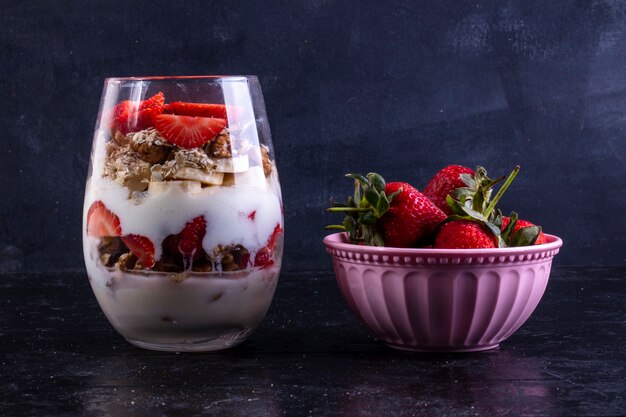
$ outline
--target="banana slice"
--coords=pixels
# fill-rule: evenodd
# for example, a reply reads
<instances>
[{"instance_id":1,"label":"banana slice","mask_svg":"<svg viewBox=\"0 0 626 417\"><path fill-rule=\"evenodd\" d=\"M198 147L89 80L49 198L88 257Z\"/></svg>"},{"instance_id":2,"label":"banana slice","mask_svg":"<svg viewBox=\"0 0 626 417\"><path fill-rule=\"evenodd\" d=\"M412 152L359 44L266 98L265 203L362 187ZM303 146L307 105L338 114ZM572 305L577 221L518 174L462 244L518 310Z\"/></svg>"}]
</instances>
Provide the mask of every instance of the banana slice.
<instances>
[{"instance_id":1,"label":"banana slice","mask_svg":"<svg viewBox=\"0 0 626 417\"><path fill-rule=\"evenodd\" d=\"M171 178L179 180L186 180L197 181L204 184L213 185L221 185L223 181L224 175L222 172L208 171L196 168L182 167L177 170L171 174Z\"/></svg>"},{"instance_id":2,"label":"banana slice","mask_svg":"<svg viewBox=\"0 0 626 417\"><path fill-rule=\"evenodd\" d=\"M177 187L181 189L185 192L192 194L200 193L202 189L201 183L197 181L151 181L149 184L148 193L151 195L155 195L167 192L173 188Z\"/></svg>"},{"instance_id":3,"label":"banana slice","mask_svg":"<svg viewBox=\"0 0 626 417\"><path fill-rule=\"evenodd\" d=\"M247 171L249 168L249 161L247 155L243 155L230 158L215 158L211 160L215 166L214 171L221 173L238 173Z\"/></svg>"}]
</instances>

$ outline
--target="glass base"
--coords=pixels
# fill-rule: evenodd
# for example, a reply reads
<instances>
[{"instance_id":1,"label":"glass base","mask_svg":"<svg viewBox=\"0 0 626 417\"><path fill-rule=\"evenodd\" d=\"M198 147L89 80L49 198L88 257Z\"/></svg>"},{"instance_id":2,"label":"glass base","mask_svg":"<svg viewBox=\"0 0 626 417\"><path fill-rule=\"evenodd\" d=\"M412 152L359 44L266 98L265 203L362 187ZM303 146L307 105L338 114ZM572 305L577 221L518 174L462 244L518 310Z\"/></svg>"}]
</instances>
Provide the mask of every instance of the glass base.
<instances>
[{"instance_id":1,"label":"glass base","mask_svg":"<svg viewBox=\"0 0 626 417\"><path fill-rule=\"evenodd\" d=\"M190 339L183 339L175 341L164 341L160 342L150 341L151 342L129 339L125 339L130 343L140 348L156 351L173 352L204 352L224 350L238 345L247 339L254 329L248 329L244 330L237 330L222 334L217 337Z\"/></svg>"}]
</instances>

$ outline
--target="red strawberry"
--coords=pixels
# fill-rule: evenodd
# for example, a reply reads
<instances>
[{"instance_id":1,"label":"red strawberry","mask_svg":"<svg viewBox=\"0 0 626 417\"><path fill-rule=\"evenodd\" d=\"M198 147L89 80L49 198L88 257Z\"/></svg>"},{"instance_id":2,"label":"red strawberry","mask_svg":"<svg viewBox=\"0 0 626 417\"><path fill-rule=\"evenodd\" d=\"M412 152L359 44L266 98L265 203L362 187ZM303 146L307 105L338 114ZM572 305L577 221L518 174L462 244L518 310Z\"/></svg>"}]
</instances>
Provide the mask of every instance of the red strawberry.
<instances>
[{"instance_id":1,"label":"red strawberry","mask_svg":"<svg viewBox=\"0 0 626 417\"><path fill-rule=\"evenodd\" d=\"M127 100L118 104L112 108L111 113L111 124L113 129L119 131L124 135L129 132L128 126L129 122L129 115L134 112L135 108L136 108L132 101Z\"/></svg>"},{"instance_id":2,"label":"red strawberry","mask_svg":"<svg viewBox=\"0 0 626 417\"><path fill-rule=\"evenodd\" d=\"M438 224L446 218L446 214L424 195L408 183L392 182L385 185L385 193L389 195L401 189L403 190L393 198L389 210L380 218L383 231L383 239L386 246L399 247L410 247L430 237Z\"/></svg>"},{"instance_id":3,"label":"red strawberry","mask_svg":"<svg viewBox=\"0 0 626 417\"><path fill-rule=\"evenodd\" d=\"M281 233L283 233L283 230L278 222L268 240L266 245L270 250L274 250L275 247L277 243L278 238Z\"/></svg>"},{"instance_id":4,"label":"red strawberry","mask_svg":"<svg viewBox=\"0 0 626 417\"><path fill-rule=\"evenodd\" d=\"M119 217L105 207L102 201L96 201L89 208L87 216L87 236L100 237L109 236L111 237L120 236L122 232Z\"/></svg>"},{"instance_id":5,"label":"red strawberry","mask_svg":"<svg viewBox=\"0 0 626 417\"><path fill-rule=\"evenodd\" d=\"M270 252L267 248L268 247L262 247L257 253L255 257L254 266L257 267L264 267L272 265L274 262L272 258L271 250Z\"/></svg>"},{"instance_id":6,"label":"red strawberry","mask_svg":"<svg viewBox=\"0 0 626 417\"><path fill-rule=\"evenodd\" d=\"M523 228L528 227L536 226L536 225L526 220L518 219L512 230L510 234L512 236L518 231ZM546 237L542 231L540 231L538 236L534 244L535 245L547 243ZM504 231L510 222L510 217L506 216L502 216L502 223L501 230Z\"/></svg>"},{"instance_id":7,"label":"red strawberry","mask_svg":"<svg viewBox=\"0 0 626 417\"><path fill-rule=\"evenodd\" d=\"M206 221L203 216L198 216L187 223L181 232L167 236L164 240L162 244L164 256L170 257L177 262L185 260L180 255L189 258L193 253L193 260L197 259L203 255L202 241L206 233Z\"/></svg>"},{"instance_id":8,"label":"red strawberry","mask_svg":"<svg viewBox=\"0 0 626 417\"><path fill-rule=\"evenodd\" d=\"M454 220L443 225L436 236L434 244L434 248L449 249L467 249L494 248L498 247L498 242L496 236L492 233L482 224L468 220Z\"/></svg>"},{"instance_id":9,"label":"red strawberry","mask_svg":"<svg viewBox=\"0 0 626 417\"><path fill-rule=\"evenodd\" d=\"M164 94L160 92L145 101L137 102L126 100L114 106L111 112L112 124L112 128L117 130L124 134L139 131L147 128L154 127L154 120L157 115L162 113L164 108Z\"/></svg>"},{"instance_id":10,"label":"red strawberry","mask_svg":"<svg viewBox=\"0 0 626 417\"><path fill-rule=\"evenodd\" d=\"M155 252L153 243L147 237L133 234L122 236L123 241L129 249L138 259L145 268L152 268L155 263L155 258L154 256Z\"/></svg>"},{"instance_id":11,"label":"red strawberry","mask_svg":"<svg viewBox=\"0 0 626 417\"><path fill-rule=\"evenodd\" d=\"M255 257L254 266L261 267L272 265L274 262L273 258L274 256L273 252L277 243L279 235L284 232L283 230L280 225L281 224L277 224L274 229L267 242L265 246L258 251Z\"/></svg>"},{"instance_id":12,"label":"red strawberry","mask_svg":"<svg viewBox=\"0 0 626 417\"><path fill-rule=\"evenodd\" d=\"M227 123L225 119L217 118L196 117L165 114L161 114L156 117L155 122L156 128L164 138L178 146L184 148L195 148L203 145L212 140L225 128Z\"/></svg>"},{"instance_id":13,"label":"red strawberry","mask_svg":"<svg viewBox=\"0 0 626 417\"><path fill-rule=\"evenodd\" d=\"M131 116L132 118L130 121L134 128L130 131L138 131L150 128L155 126L155 122L156 116L162 114L162 108L151 108L149 109L141 110L135 113Z\"/></svg>"},{"instance_id":14,"label":"red strawberry","mask_svg":"<svg viewBox=\"0 0 626 417\"><path fill-rule=\"evenodd\" d=\"M445 213L449 215L453 214L453 212L446 202L446 198L452 190L466 186L461 177L462 174L467 174L474 176L475 172L470 168L457 165L450 165L437 172L424 189L423 194L427 197L438 207Z\"/></svg>"},{"instance_id":15,"label":"red strawberry","mask_svg":"<svg viewBox=\"0 0 626 417\"><path fill-rule=\"evenodd\" d=\"M227 115L226 106L222 104L195 103L191 102L182 102L173 102L165 106L165 111L170 114L200 117L210 117L227 119Z\"/></svg>"},{"instance_id":16,"label":"red strawberry","mask_svg":"<svg viewBox=\"0 0 626 417\"><path fill-rule=\"evenodd\" d=\"M180 241L178 244L178 248L183 255L187 256L191 256L202 251L202 241L206 233L206 228L207 224L204 216L198 216L186 224L180 235Z\"/></svg>"},{"instance_id":17,"label":"red strawberry","mask_svg":"<svg viewBox=\"0 0 626 417\"><path fill-rule=\"evenodd\" d=\"M163 92L159 92L150 98L140 103L138 111L156 108L163 109L165 101Z\"/></svg>"}]
</instances>

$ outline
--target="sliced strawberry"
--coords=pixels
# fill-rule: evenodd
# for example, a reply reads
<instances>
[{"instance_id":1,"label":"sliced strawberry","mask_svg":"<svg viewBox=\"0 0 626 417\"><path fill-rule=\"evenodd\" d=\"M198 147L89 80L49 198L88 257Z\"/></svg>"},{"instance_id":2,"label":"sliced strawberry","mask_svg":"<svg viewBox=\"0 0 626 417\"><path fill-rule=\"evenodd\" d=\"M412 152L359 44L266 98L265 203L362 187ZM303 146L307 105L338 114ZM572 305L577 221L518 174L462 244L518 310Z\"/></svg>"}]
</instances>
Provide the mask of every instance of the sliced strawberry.
<instances>
[{"instance_id":1,"label":"sliced strawberry","mask_svg":"<svg viewBox=\"0 0 626 417\"><path fill-rule=\"evenodd\" d=\"M180 240L178 244L178 248L183 255L190 256L201 251L202 249L202 241L206 233L206 226L207 224L204 216L198 216L186 224L183 230L180 234Z\"/></svg>"},{"instance_id":2,"label":"sliced strawberry","mask_svg":"<svg viewBox=\"0 0 626 417\"><path fill-rule=\"evenodd\" d=\"M157 115L163 113L164 107L164 94L160 92L146 100L139 102L126 100L114 106L111 112L111 119L112 128L119 131L123 134L139 131L147 128L154 127L154 120Z\"/></svg>"},{"instance_id":3,"label":"sliced strawberry","mask_svg":"<svg viewBox=\"0 0 626 417\"><path fill-rule=\"evenodd\" d=\"M163 109L165 101L163 92L160 92L146 100L140 103L138 111L150 109L157 108Z\"/></svg>"},{"instance_id":4,"label":"sliced strawberry","mask_svg":"<svg viewBox=\"0 0 626 417\"><path fill-rule=\"evenodd\" d=\"M102 201L96 201L89 207L87 218L87 236L100 237L108 236L113 237L120 236L122 231L121 230L120 221L117 215L107 209Z\"/></svg>"},{"instance_id":5,"label":"sliced strawberry","mask_svg":"<svg viewBox=\"0 0 626 417\"><path fill-rule=\"evenodd\" d=\"M170 114L190 116L201 117L210 117L227 119L227 115L226 106L222 104L195 103L191 102L182 102L173 102L165 106L165 111Z\"/></svg>"},{"instance_id":6,"label":"sliced strawberry","mask_svg":"<svg viewBox=\"0 0 626 417\"><path fill-rule=\"evenodd\" d=\"M145 268L152 268L155 263L155 252L153 243L147 237L133 234L122 236L123 241L129 249L138 259Z\"/></svg>"},{"instance_id":7,"label":"sliced strawberry","mask_svg":"<svg viewBox=\"0 0 626 417\"><path fill-rule=\"evenodd\" d=\"M266 246L262 247L257 253L255 257L254 266L259 267L264 267L272 265L274 262L274 254L273 252L277 243L279 235L284 232L279 223L275 227L266 244Z\"/></svg>"},{"instance_id":8,"label":"sliced strawberry","mask_svg":"<svg viewBox=\"0 0 626 417\"><path fill-rule=\"evenodd\" d=\"M169 141L182 148L195 148L203 145L212 140L225 128L227 123L226 119L184 116L166 114L162 114L155 117L155 125L160 134Z\"/></svg>"},{"instance_id":9,"label":"sliced strawberry","mask_svg":"<svg viewBox=\"0 0 626 417\"><path fill-rule=\"evenodd\" d=\"M272 234L269 238L266 246L271 250L275 248L277 241L279 235L283 233L283 230L278 222L274 229Z\"/></svg>"},{"instance_id":10,"label":"sliced strawberry","mask_svg":"<svg viewBox=\"0 0 626 417\"><path fill-rule=\"evenodd\" d=\"M255 257L254 266L257 267L264 267L271 266L274 262L272 258L273 258L273 254L271 252L267 247L262 247L257 253Z\"/></svg>"},{"instance_id":11,"label":"sliced strawberry","mask_svg":"<svg viewBox=\"0 0 626 417\"><path fill-rule=\"evenodd\" d=\"M132 101L127 100L118 104L112 108L111 113L111 125L114 130L118 130L124 135L129 132L128 127L130 114L134 112L136 108Z\"/></svg>"},{"instance_id":12,"label":"sliced strawberry","mask_svg":"<svg viewBox=\"0 0 626 417\"><path fill-rule=\"evenodd\" d=\"M163 111L163 107L155 107L148 109L141 110L132 115L136 118L134 121L134 128L130 131L138 131L150 128L155 126L155 122L156 116L160 115Z\"/></svg>"}]
</instances>

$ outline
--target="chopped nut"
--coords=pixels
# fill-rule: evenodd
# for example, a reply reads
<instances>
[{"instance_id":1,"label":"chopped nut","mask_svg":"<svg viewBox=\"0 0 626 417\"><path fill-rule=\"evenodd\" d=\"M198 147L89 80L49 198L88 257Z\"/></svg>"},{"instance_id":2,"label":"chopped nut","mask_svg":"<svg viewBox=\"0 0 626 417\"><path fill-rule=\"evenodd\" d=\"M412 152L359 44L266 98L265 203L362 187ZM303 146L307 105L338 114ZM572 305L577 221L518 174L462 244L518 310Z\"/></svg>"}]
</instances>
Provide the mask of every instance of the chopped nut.
<instances>
[{"instance_id":1,"label":"chopped nut","mask_svg":"<svg viewBox=\"0 0 626 417\"><path fill-rule=\"evenodd\" d=\"M128 134L129 141L131 149L137 153L141 159L152 164L161 163L167 158L173 145L163 138L156 129L152 128Z\"/></svg>"},{"instance_id":2,"label":"chopped nut","mask_svg":"<svg viewBox=\"0 0 626 417\"><path fill-rule=\"evenodd\" d=\"M134 269L136 263L137 263L138 259L135 255L130 252L124 254L120 256L118 261L117 264L118 268L124 270L130 270Z\"/></svg>"},{"instance_id":3,"label":"chopped nut","mask_svg":"<svg viewBox=\"0 0 626 417\"><path fill-rule=\"evenodd\" d=\"M213 269L211 261L207 259L203 258L199 258L198 260L194 261L192 267L192 271L197 272L212 272Z\"/></svg>"},{"instance_id":4,"label":"chopped nut","mask_svg":"<svg viewBox=\"0 0 626 417\"><path fill-rule=\"evenodd\" d=\"M206 152L210 157L219 158L231 158L232 156L231 140L230 135L228 129L224 129L214 140L208 143L205 147Z\"/></svg>"},{"instance_id":5,"label":"chopped nut","mask_svg":"<svg viewBox=\"0 0 626 417\"><path fill-rule=\"evenodd\" d=\"M261 145L260 147L262 156L262 161L264 173L266 177L270 175L272 171L273 167L273 163L270 158L268 149L265 145Z\"/></svg>"},{"instance_id":6,"label":"chopped nut","mask_svg":"<svg viewBox=\"0 0 626 417\"><path fill-rule=\"evenodd\" d=\"M239 265L232 263L230 264L222 264L222 270L226 272L230 272L235 271L242 269Z\"/></svg>"},{"instance_id":7,"label":"chopped nut","mask_svg":"<svg viewBox=\"0 0 626 417\"><path fill-rule=\"evenodd\" d=\"M119 146L114 141L107 143L107 155L104 168L104 176L128 188L132 191L143 191L147 188L150 175L150 163L143 160L134 152L128 148Z\"/></svg>"},{"instance_id":8,"label":"chopped nut","mask_svg":"<svg viewBox=\"0 0 626 417\"><path fill-rule=\"evenodd\" d=\"M100 261L104 266L109 267L113 267L123 253L124 254L127 250L127 249L120 237L102 237L100 242L98 246L98 250Z\"/></svg>"},{"instance_id":9,"label":"chopped nut","mask_svg":"<svg viewBox=\"0 0 626 417\"><path fill-rule=\"evenodd\" d=\"M233 263L234 259L232 253L230 253L226 252L221 259L222 265L228 265Z\"/></svg>"},{"instance_id":10,"label":"chopped nut","mask_svg":"<svg viewBox=\"0 0 626 417\"><path fill-rule=\"evenodd\" d=\"M250 253L243 245L232 245L224 247L225 246L218 245L213 255L214 262L217 264L221 264L222 270L228 272L240 270L247 268L250 258Z\"/></svg>"}]
</instances>

